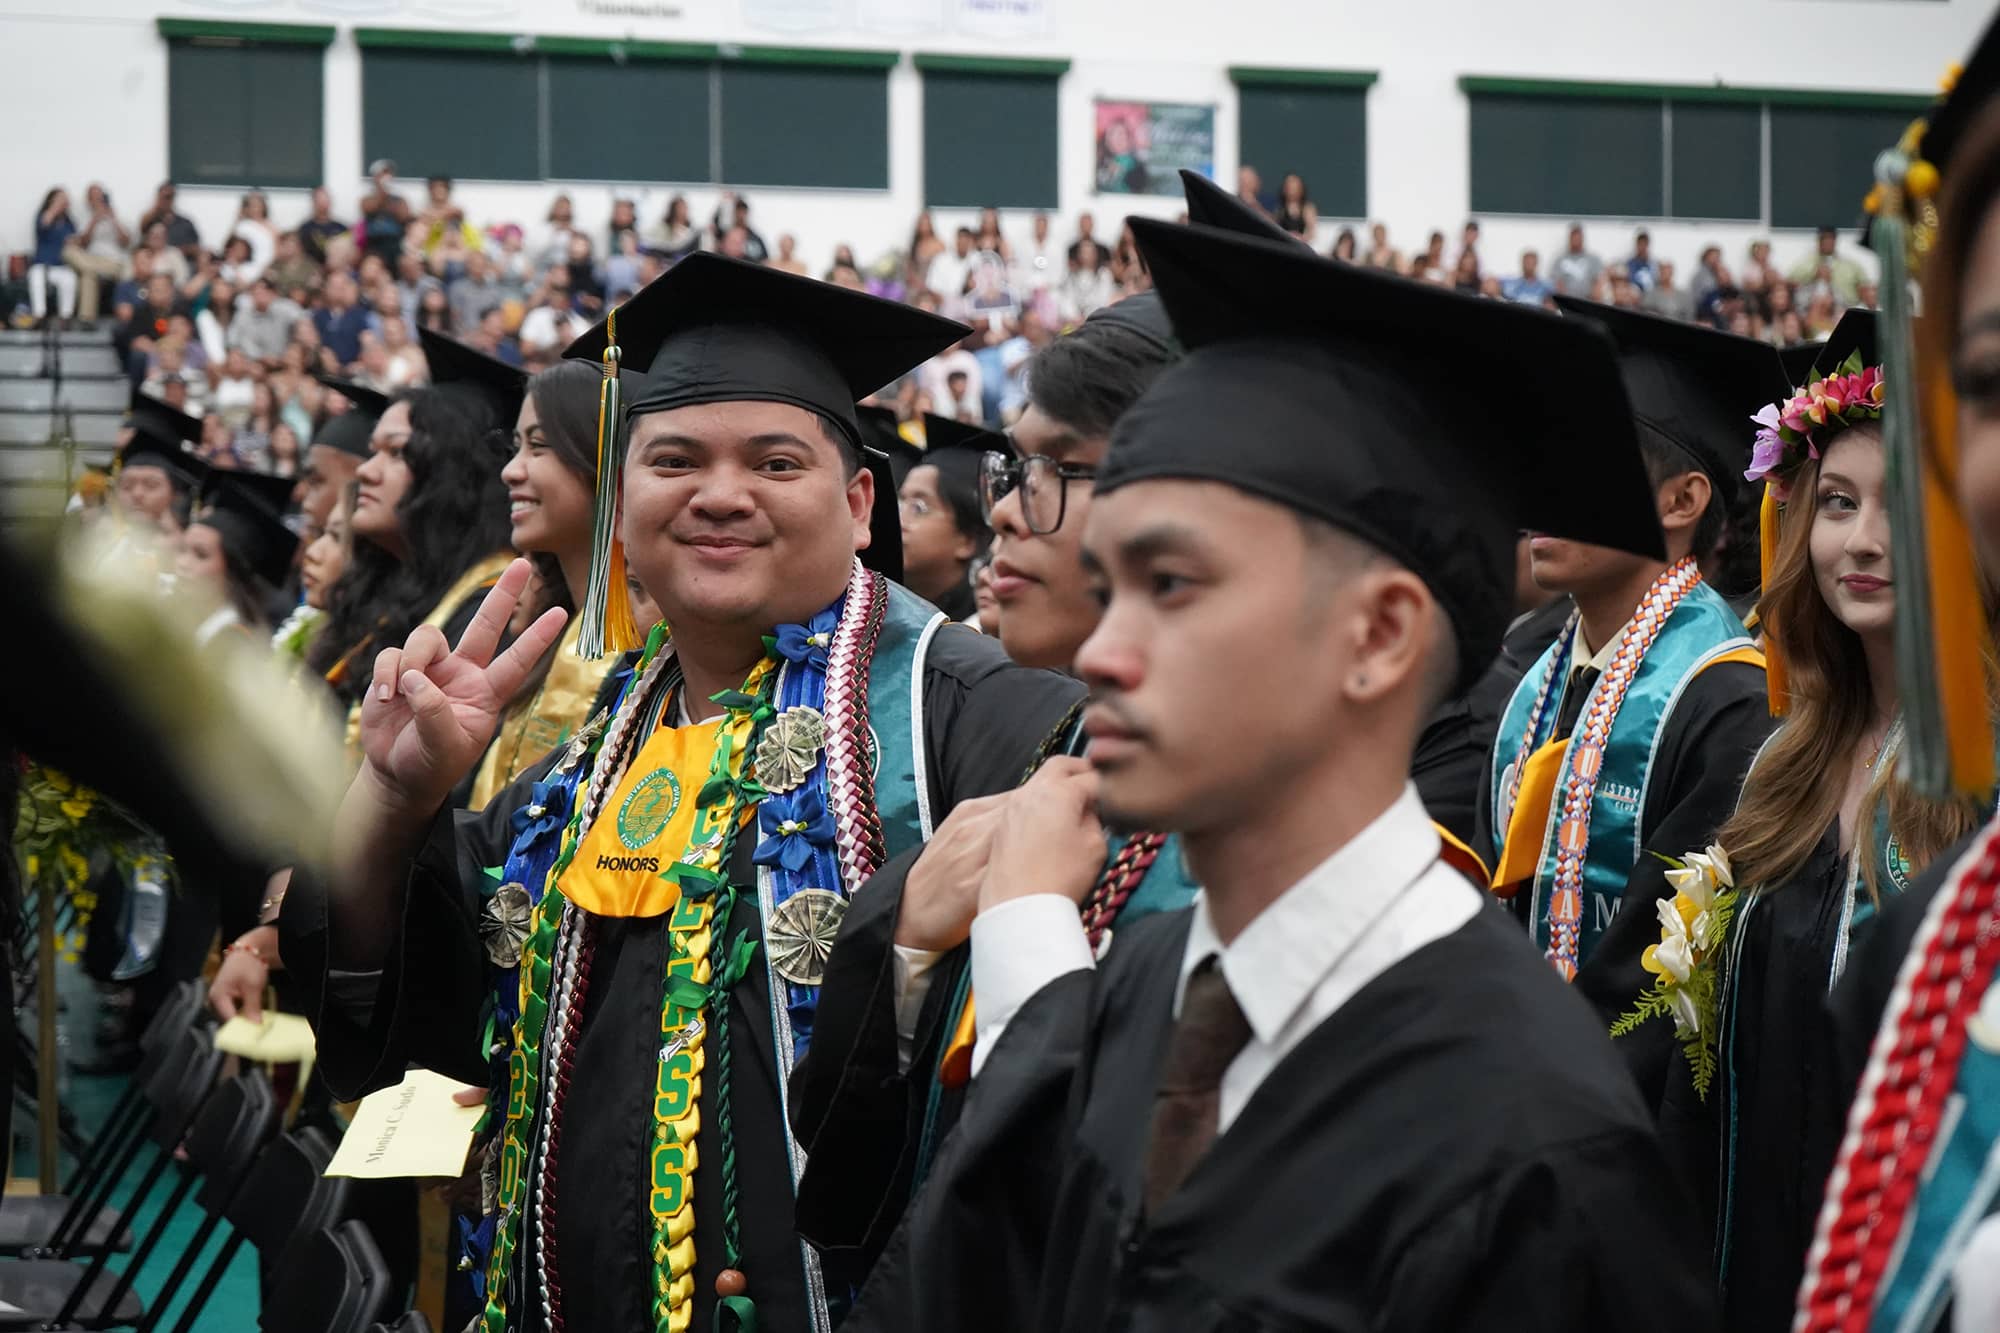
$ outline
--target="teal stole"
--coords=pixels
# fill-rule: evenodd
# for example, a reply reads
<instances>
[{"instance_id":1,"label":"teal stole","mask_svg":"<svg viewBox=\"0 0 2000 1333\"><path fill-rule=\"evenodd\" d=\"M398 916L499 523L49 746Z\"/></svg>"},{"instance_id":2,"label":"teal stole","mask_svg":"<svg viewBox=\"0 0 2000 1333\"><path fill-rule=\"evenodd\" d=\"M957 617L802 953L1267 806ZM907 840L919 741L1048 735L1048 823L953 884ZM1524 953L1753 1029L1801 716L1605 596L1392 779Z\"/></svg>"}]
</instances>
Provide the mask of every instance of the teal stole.
<instances>
[{"instance_id":1,"label":"teal stole","mask_svg":"<svg viewBox=\"0 0 2000 1333\"><path fill-rule=\"evenodd\" d=\"M1698 583L1683 596L1651 645L1629 685L1605 744L1603 766L1591 803L1578 962L1585 962L1620 907L1629 874L1642 852L1640 822L1666 722L1693 678L1722 654L1754 646L1728 604L1705 583ZM1570 670L1576 635L1574 630L1556 641L1526 674L1504 712L1491 766L1490 792L1495 821L1491 853L1498 865L1512 811L1507 803L1514 759L1520 752L1538 696L1549 692L1529 754L1553 740L1560 693ZM1550 893L1554 883L1557 836L1575 754L1566 755L1550 801L1529 902L1529 925L1536 945L1546 952L1551 948ZM1605 687L1601 678L1591 698Z\"/></svg>"}]
</instances>

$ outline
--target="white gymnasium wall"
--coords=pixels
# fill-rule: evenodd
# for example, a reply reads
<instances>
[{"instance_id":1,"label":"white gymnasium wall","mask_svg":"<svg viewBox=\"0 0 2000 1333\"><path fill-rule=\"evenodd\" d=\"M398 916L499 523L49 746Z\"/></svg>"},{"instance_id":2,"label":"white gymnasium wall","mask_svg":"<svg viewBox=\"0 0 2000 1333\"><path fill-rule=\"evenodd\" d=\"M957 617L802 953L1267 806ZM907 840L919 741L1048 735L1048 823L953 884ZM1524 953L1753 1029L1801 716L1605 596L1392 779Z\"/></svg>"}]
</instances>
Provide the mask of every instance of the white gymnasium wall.
<instances>
[{"instance_id":1,"label":"white gymnasium wall","mask_svg":"<svg viewBox=\"0 0 2000 1333\"><path fill-rule=\"evenodd\" d=\"M1993 10L1989 0L1446 0L1050 0L1045 33L999 40L948 30L885 35L848 20L823 29L777 31L745 21L743 0L116 0L0 0L0 123L9 126L0 187L0 251L28 247L34 208L49 184L106 183L128 225L167 171L166 48L153 23L160 16L336 25L341 31L326 56L324 163L341 216L350 216L363 187L359 113L360 55L348 32L354 24L693 41L855 47L1072 60L1061 86L1061 237L1081 210L1095 211L1102 235L1128 210L1173 214L1174 201L1095 196L1091 191L1092 99L1100 95L1216 104L1218 176L1234 180L1237 121L1228 65L1378 70L1369 98L1369 208L1407 251L1433 227L1445 230L1454 251L1467 208L1467 117L1456 79L1468 74L1591 80L1924 92L1968 49ZM816 268L845 240L864 261L906 239L921 202L921 78L907 59L891 73L891 188L886 192L746 190L766 239L791 230ZM458 192L474 220L540 221L557 186L462 182ZM1559 248L1564 220L1482 217L1486 263L1509 272L1521 247ZM1653 222L1655 252L1689 267L1703 243L1721 242L1736 263L1757 227ZM208 237L222 234L236 209L235 191L182 189L181 205ZM1629 252L1630 222L1591 222L1591 246L1610 259ZM598 228L608 214L612 187L570 187L580 220ZM284 226L304 214L303 192L272 191L274 217ZM1780 232L1773 245L1781 262L1811 246L1810 235ZM638 190L645 219L659 213L673 189ZM714 207L715 189L688 190L698 217ZM1026 235L1026 215L1008 217L1009 233ZM833 0L850 17L860 0ZM964 215L940 212L941 231Z\"/></svg>"}]
</instances>

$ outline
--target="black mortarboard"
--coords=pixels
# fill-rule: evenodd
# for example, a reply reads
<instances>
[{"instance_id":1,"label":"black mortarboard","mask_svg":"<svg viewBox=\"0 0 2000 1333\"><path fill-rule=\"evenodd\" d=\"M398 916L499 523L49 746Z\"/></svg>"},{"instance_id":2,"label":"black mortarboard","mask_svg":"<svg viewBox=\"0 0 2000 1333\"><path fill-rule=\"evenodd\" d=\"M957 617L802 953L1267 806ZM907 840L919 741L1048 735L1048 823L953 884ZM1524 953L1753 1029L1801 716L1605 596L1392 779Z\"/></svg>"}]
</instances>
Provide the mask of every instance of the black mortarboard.
<instances>
[{"instance_id":1,"label":"black mortarboard","mask_svg":"<svg viewBox=\"0 0 2000 1333\"><path fill-rule=\"evenodd\" d=\"M908 474L922 459L923 451L902 437L897 414L893 409L872 404L861 404L855 409L862 447L885 457L897 492Z\"/></svg>"},{"instance_id":2,"label":"black mortarboard","mask_svg":"<svg viewBox=\"0 0 2000 1333\"><path fill-rule=\"evenodd\" d=\"M701 403L752 401L789 403L828 417L859 448L855 403L966 337L969 328L909 306L805 277L700 251L681 261L615 311L616 336L625 368L638 376L625 404L629 416ZM566 348L564 356L599 362L607 342L607 318Z\"/></svg>"},{"instance_id":3,"label":"black mortarboard","mask_svg":"<svg viewBox=\"0 0 2000 1333\"><path fill-rule=\"evenodd\" d=\"M1298 244L1298 238L1285 230L1260 209L1252 206L1200 173L1183 167L1180 172L1190 222L1244 235L1256 236Z\"/></svg>"},{"instance_id":4,"label":"black mortarboard","mask_svg":"<svg viewBox=\"0 0 2000 1333\"><path fill-rule=\"evenodd\" d=\"M1794 389L1804 386L1812 376L1814 365L1824 345L1821 341L1806 341L1779 348L1779 355L1789 386Z\"/></svg>"},{"instance_id":5,"label":"black mortarboard","mask_svg":"<svg viewBox=\"0 0 2000 1333\"><path fill-rule=\"evenodd\" d=\"M1658 439L1678 449L1711 479L1718 500L1726 506L1734 502L1749 464L1755 432L1750 419L1765 406L1789 397L1788 375L1776 349L1764 342L1658 316L1559 295L1556 302L1565 315L1587 319L1607 330L1617 347L1620 370L1640 437Z\"/></svg>"},{"instance_id":6,"label":"black mortarboard","mask_svg":"<svg viewBox=\"0 0 2000 1333\"><path fill-rule=\"evenodd\" d=\"M1536 309L1480 299L1318 256L1290 239L1278 242L1134 218L1131 224L1187 356L1164 372L1118 422L1095 488L1101 494L1138 481L1170 478L1219 482L1328 522L1376 546L1424 578L1457 631L1461 688L1476 679L1497 651L1512 610L1516 541L1523 528L1663 559L1663 541L1612 346L1598 328ZM1459 391L1467 377L1506 387L1505 399Z\"/></svg>"},{"instance_id":7,"label":"black mortarboard","mask_svg":"<svg viewBox=\"0 0 2000 1333\"><path fill-rule=\"evenodd\" d=\"M1995 95L2000 93L2000 15L1989 23L1971 54L1963 61L1949 92L1931 114L1919 148L1920 156L1946 175L1952 155L1977 116L1995 102Z\"/></svg>"},{"instance_id":8,"label":"black mortarboard","mask_svg":"<svg viewBox=\"0 0 2000 1333\"><path fill-rule=\"evenodd\" d=\"M985 453L1009 451L1007 438L988 429L929 413L925 415L926 448L920 461L938 470L940 492L951 507L960 530L976 532L985 528L980 497L980 476Z\"/></svg>"},{"instance_id":9,"label":"black mortarboard","mask_svg":"<svg viewBox=\"0 0 2000 1333\"><path fill-rule=\"evenodd\" d=\"M1148 291L1129 296L1101 308L1086 317L1084 324L1098 327L1113 326L1125 329L1154 347L1167 358L1177 356L1180 350L1165 308L1155 292Z\"/></svg>"},{"instance_id":10,"label":"black mortarboard","mask_svg":"<svg viewBox=\"0 0 2000 1333\"><path fill-rule=\"evenodd\" d=\"M201 505L192 521L212 527L221 535L225 548L266 582L277 585L288 576L300 539L284 519L295 483L291 479L241 471L215 470L202 486Z\"/></svg>"},{"instance_id":11,"label":"black mortarboard","mask_svg":"<svg viewBox=\"0 0 2000 1333\"><path fill-rule=\"evenodd\" d=\"M1836 373L1850 356L1858 352L1863 368L1882 364L1877 344L1877 317L1875 311L1861 307L1853 307L1844 312L1824 343L1820 344L1805 379L1797 381L1797 386L1802 387L1809 382Z\"/></svg>"},{"instance_id":12,"label":"black mortarboard","mask_svg":"<svg viewBox=\"0 0 2000 1333\"><path fill-rule=\"evenodd\" d=\"M527 375L524 371L428 328L420 328L419 336L433 385L460 385L477 393L491 405L501 429L512 435L527 389Z\"/></svg>"},{"instance_id":13,"label":"black mortarboard","mask_svg":"<svg viewBox=\"0 0 2000 1333\"><path fill-rule=\"evenodd\" d=\"M311 440L312 445L329 447L358 458L368 458L374 426L392 403L388 395L348 380L321 375L316 377L322 385L344 397L351 404L347 412L328 418Z\"/></svg>"},{"instance_id":14,"label":"black mortarboard","mask_svg":"<svg viewBox=\"0 0 2000 1333\"><path fill-rule=\"evenodd\" d=\"M965 326L905 305L783 271L698 251L682 260L566 348L564 356L600 363L614 327L623 367L633 375L624 404L627 418L686 406L728 402L772 402L796 405L828 420L858 452L863 442L855 405L864 398L960 341L971 331ZM895 480L887 459L864 454L876 485L870 547L861 554L865 564L895 579L901 575L900 525Z\"/></svg>"},{"instance_id":15,"label":"black mortarboard","mask_svg":"<svg viewBox=\"0 0 2000 1333\"><path fill-rule=\"evenodd\" d=\"M187 447L200 443L202 431L201 420L135 388L131 396L126 422L134 432L132 439L120 450L117 461L120 467L138 464L157 466L168 472L178 486L186 487L197 480L208 469Z\"/></svg>"}]
</instances>

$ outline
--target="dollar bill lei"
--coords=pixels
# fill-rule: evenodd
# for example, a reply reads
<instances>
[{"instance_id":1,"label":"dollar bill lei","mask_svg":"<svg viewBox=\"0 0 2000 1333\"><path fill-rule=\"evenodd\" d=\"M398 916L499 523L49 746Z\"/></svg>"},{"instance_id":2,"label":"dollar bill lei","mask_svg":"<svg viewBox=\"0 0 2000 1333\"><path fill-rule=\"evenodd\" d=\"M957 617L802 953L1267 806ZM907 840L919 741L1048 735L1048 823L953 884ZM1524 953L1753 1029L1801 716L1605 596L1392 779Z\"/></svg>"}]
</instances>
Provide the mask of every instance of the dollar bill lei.
<instances>
[{"instance_id":1,"label":"dollar bill lei","mask_svg":"<svg viewBox=\"0 0 2000 1333\"><path fill-rule=\"evenodd\" d=\"M697 819L682 858L665 872L682 891L668 923L669 956L662 988L661 1045L650 1150L654 1333L682 1333L692 1321L695 1254L693 1192L701 1081L711 1034L716 1058L716 1121L726 1270L718 1277L718 1315L727 1312L742 1330L755 1330L756 1316L740 1272L740 1238L730 1084L729 991L747 972L758 944L748 931L722 939L737 894L725 871L745 812L763 793L744 767L769 719L777 663L766 656L738 689L714 697L726 710L707 778L696 798ZM665 647L662 630L655 629L635 670L635 681L599 748L597 767L579 788L548 887L535 911L520 970L520 1009L515 1031L499 1160L499 1216L489 1260L483 1331L501 1333L508 1327L508 1278L523 1231L530 1156L545 1064L543 1049L556 952L568 911L560 881L591 822L622 778L623 762L644 743L636 719L650 714Z\"/></svg>"},{"instance_id":2,"label":"dollar bill lei","mask_svg":"<svg viewBox=\"0 0 2000 1333\"><path fill-rule=\"evenodd\" d=\"M1657 979L1632 1008L1609 1028L1612 1038L1626 1035L1656 1016L1671 1018L1691 1069L1693 1086L1704 1102L1718 1067L1718 1019L1722 995L1721 957L1739 899L1728 856L1721 846L1714 845L1681 859L1659 856L1669 867L1666 878L1675 890L1673 897L1655 902L1662 929L1660 942L1645 949L1641 965Z\"/></svg>"}]
</instances>

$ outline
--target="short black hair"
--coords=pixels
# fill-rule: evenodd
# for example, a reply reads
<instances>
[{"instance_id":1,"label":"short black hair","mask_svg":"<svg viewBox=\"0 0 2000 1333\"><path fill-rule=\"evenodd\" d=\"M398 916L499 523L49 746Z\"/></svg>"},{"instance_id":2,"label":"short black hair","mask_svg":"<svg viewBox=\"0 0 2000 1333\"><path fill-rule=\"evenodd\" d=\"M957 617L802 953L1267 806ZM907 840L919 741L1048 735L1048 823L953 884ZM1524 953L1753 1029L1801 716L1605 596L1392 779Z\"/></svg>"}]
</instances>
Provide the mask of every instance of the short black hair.
<instances>
[{"instance_id":1,"label":"short black hair","mask_svg":"<svg viewBox=\"0 0 2000 1333\"><path fill-rule=\"evenodd\" d=\"M1168 365L1178 359L1178 351L1147 338L1128 326L1111 321L1087 321L1075 331L1053 341L1036 353L1025 369L1028 399L1046 415L1084 436L1104 436Z\"/></svg>"},{"instance_id":2,"label":"short black hair","mask_svg":"<svg viewBox=\"0 0 2000 1333\"><path fill-rule=\"evenodd\" d=\"M1638 435L1649 482L1655 489L1674 477L1703 470L1686 451L1650 430L1641 428ZM1710 497L1701 517L1696 523L1692 538L1691 553L1702 558L1715 548L1722 536L1727 516L1727 506L1722 488L1711 479Z\"/></svg>"}]
</instances>

